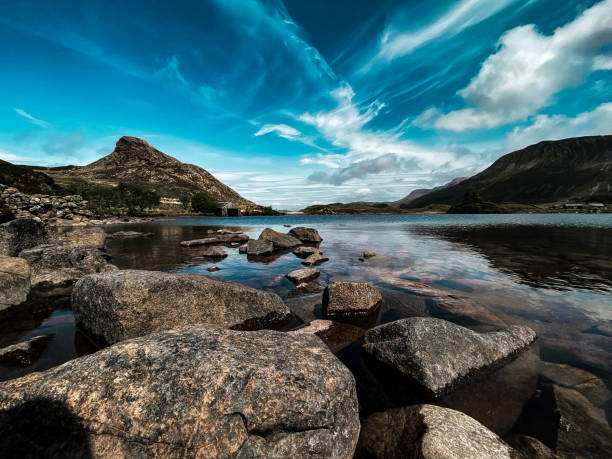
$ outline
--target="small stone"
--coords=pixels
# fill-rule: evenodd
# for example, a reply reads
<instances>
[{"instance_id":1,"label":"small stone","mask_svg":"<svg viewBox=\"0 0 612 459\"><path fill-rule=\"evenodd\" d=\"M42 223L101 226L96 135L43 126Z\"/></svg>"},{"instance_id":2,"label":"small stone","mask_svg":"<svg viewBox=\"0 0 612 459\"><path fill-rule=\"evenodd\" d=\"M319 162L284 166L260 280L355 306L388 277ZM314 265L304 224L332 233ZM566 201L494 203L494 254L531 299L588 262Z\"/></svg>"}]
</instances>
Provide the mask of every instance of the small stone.
<instances>
[{"instance_id":1,"label":"small stone","mask_svg":"<svg viewBox=\"0 0 612 459\"><path fill-rule=\"evenodd\" d=\"M322 255L318 253L314 253L306 258L301 263L306 266L312 266L321 264L327 261L329 261L329 258Z\"/></svg>"},{"instance_id":2,"label":"small stone","mask_svg":"<svg viewBox=\"0 0 612 459\"><path fill-rule=\"evenodd\" d=\"M370 250L365 250L363 253L363 258L368 258L375 257L376 255L376 253Z\"/></svg>"},{"instance_id":3,"label":"small stone","mask_svg":"<svg viewBox=\"0 0 612 459\"><path fill-rule=\"evenodd\" d=\"M322 304L324 317L332 317L362 316L367 315L378 308L382 301L382 296L379 290L369 283L343 282L337 282L328 285L324 292Z\"/></svg>"},{"instance_id":4,"label":"small stone","mask_svg":"<svg viewBox=\"0 0 612 459\"><path fill-rule=\"evenodd\" d=\"M320 271L315 268L305 268L301 269L295 270L285 276L293 283L298 284L307 283L316 279L320 276Z\"/></svg>"},{"instance_id":5,"label":"small stone","mask_svg":"<svg viewBox=\"0 0 612 459\"><path fill-rule=\"evenodd\" d=\"M215 272L220 270L222 269L216 266L213 266L206 269L208 270L206 271L211 272Z\"/></svg>"},{"instance_id":6,"label":"small stone","mask_svg":"<svg viewBox=\"0 0 612 459\"><path fill-rule=\"evenodd\" d=\"M305 258L311 255L316 254L322 254L321 250L317 248L309 246L300 246L293 250L293 254L301 258Z\"/></svg>"}]
</instances>

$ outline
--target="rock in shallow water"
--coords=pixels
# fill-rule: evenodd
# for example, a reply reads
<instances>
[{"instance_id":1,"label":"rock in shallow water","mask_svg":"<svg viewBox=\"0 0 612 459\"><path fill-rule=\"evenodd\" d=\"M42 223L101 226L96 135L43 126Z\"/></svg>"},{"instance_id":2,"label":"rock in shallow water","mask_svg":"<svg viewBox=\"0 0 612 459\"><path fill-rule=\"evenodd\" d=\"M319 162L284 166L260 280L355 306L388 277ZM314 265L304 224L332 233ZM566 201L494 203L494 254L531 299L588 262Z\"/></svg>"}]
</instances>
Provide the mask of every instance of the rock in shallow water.
<instances>
[{"instance_id":1,"label":"rock in shallow water","mask_svg":"<svg viewBox=\"0 0 612 459\"><path fill-rule=\"evenodd\" d=\"M54 335L43 335L34 337L22 342L0 349L0 364L5 365L11 365L23 367L26 367L34 363L41 355L43 353L46 346L52 339Z\"/></svg>"},{"instance_id":2,"label":"rock in shallow water","mask_svg":"<svg viewBox=\"0 0 612 459\"><path fill-rule=\"evenodd\" d=\"M291 313L277 294L258 290L219 278L189 274L180 275L161 272L129 270L96 274L84 277L75 286L70 300L77 324L94 338L110 344L161 330L194 323L207 323L235 329L250 330L262 328L276 328L290 319Z\"/></svg>"},{"instance_id":3,"label":"rock in shallow water","mask_svg":"<svg viewBox=\"0 0 612 459\"><path fill-rule=\"evenodd\" d=\"M22 304L26 301L30 292L31 284L31 271L27 262L21 258L4 256L0 255L0 311Z\"/></svg>"},{"instance_id":4,"label":"rock in shallow water","mask_svg":"<svg viewBox=\"0 0 612 459\"><path fill-rule=\"evenodd\" d=\"M391 371L409 384L413 384L428 395L436 396L451 390L467 378L486 369L497 367L527 348L536 340L536 333L529 328L522 326L511 326L503 330L489 333L477 333L471 330L440 319L419 317L399 320L373 328L366 333L363 349L371 362Z\"/></svg>"},{"instance_id":5,"label":"rock in shallow water","mask_svg":"<svg viewBox=\"0 0 612 459\"><path fill-rule=\"evenodd\" d=\"M327 261L329 261L329 258L324 256L319 253L315 253L305 258L301 263L306 266L312 266L321 264Z\"/></svg>"},{"instance_id":6,"label":"rock in shallow water","mask_svg":"<svg viewBox=\"0 0 612 459\"><path fill-rule=\"evenodd\" d=\"M463 413L446 408L430 405L413 405L370 415L363 423L356 455L357 458L400 458L439 459L446 458L492 459L513 458L513 450L496 435L481 424Z\"/></svg>"},{"instance_id":7,"label":"rock in shallow water","mask_svg":"<svg viewBox=\"0 0 612 459\"><path fill-rule=\"evenodd\" d=\"M289 234L303 242L308 243L318 243L322 241L322 238L316 229L303 227L293 227L289 232Z\"/></svg>"},{"instance_id":8,"label":"rock in shallow water","mask_svg":"<svg viewBox=\"0 0 612 459\"><path fill-rule=\"evenodd\" d=\"M253 256L263 256L272 254L274 250L274 246L271 241L263 240L249 240L246 249L246 254Z\"/></svg>"},{"instance_id":9,"label":"rock in shallow water","mask_svg":"<svg viewBox=\"0 0 612 459\"><path fill-rule=\"evenodd\" d=\"M322 254L321 250L315 247L307 246L300 246L293 250L293 254L297 256L297 257L304 258L311 256L309 255L318 254Z\"/></svg>"},{"instance_id":10,"label":"rock in shallow water","mask_svg":"<svg viewBox=\"0 0 612 459\"><path fill-rule=\"evenodd\" d=\"M11 456L98 457L327 457L352 458L360 428L353 376L317 337L296 336L274 331L238 332L200 324L167 331L120 343L91 355L70 361L59 367L0 384L0 450Z\"/></svg>"},{"instance_id":11,"label":"rock in shallow water","mask_svg":"<svg viewBox=\"0 0 612 459\"><path fill-rule=\"evenodd\" d=\"M382 296L379 290L372 285L367 283L345 282L336 282L329 285L324 291L322 303L324 317L337 318L347 318L365 316L378 308L382 302Z\"/></svg>"},{"instance_id":12,"label":"rock in shallow water","mask_svg":"<svg viewBox=\"0 0 612 459\"><path fill-rule=\"evenodd\" d=\"M304 268L302 269L294 270L287 274L286 276L289 280L295 284L307 283L316 279L320 276L320 271L315 268Z\"/></svg>"},{"instance_id":13,"label":"rock in shallow water","mask_svg":"<svg viewBox=\"0 0 612 459\"><path fill-rule=\"evenodd\" d=\"M260 240L272 242L275 250L281 250L290 249L297 246L303 244L300 240L290 235L281 233L273 230L269 228L263 230L258 239Z\"/></svg>"}]
</instances>

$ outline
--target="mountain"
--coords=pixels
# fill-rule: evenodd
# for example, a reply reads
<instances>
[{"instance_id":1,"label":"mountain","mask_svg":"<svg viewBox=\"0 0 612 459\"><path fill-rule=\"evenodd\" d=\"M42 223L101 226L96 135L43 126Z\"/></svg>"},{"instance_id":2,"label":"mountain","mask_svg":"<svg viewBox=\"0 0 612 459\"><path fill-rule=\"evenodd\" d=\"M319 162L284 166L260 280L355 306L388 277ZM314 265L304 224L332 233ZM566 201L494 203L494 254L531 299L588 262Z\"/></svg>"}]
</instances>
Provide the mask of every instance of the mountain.
<instances>
[{"instance_id":1,"label":"mountain","mask_svg":"<svg viewBox=\"0 0 612 459\"><path fill-rule=\"evenodd\" d=\"M408 204L412 201L425 195L431 192L441 190L457 184L467 179L467 177L458 177L449 182L440 186L429 189L418 189L414 190L409 194L405 197L397 201L390 203L396 205Z\"/></svg>"},{"instance_id":2,"label":"mountain","mask_svg":"<svg viewBox=\"0 0 612 459\"><path fill-rule=\"evenodd\" d=\"M58 168L50 168L45 171L53 176L60 176L65 179L82 179L99 183L116 184L123 182L154 190L159 193L162 197L175 198L204 191L219 201L230 201L243 206L255 206L254 203L242 197L235 191L218 180L211 174L202 168L195 165L184 163L156 149L144 140L134 137L123 136L119 139L113 152L106 156L88 165L79 167L73 166Z\"/></svg>"},{"instance_id":3,"label":"mountain","mask_svg":"<svg viewBox=\"0 0 612 459\"><path fill-rule=\"evenodd\" d=\"M27 194L53 194L59 192L60 188L55 182L52 177L26 166L15 165L0 159L0 183L9 186L14 187Z\"/></svg>"},{"instance_id":4,"label":"mountain","mask_svg":"<svg viewBox=\"0 0 612 459\"><path fill-rule=\"evenodd\" d=\"M550 203L565 200L597 196L599 199L612 198L612 135L564 139L557 141L545 141L505 155L500 158L484 171L464 181L440 190L436 190L402 205L403 208L419 208L434 204L458 204L462 201L466 192L478 192L484 200L499 203L507 202L529 204Z\"/></svg>"}]
</instances>

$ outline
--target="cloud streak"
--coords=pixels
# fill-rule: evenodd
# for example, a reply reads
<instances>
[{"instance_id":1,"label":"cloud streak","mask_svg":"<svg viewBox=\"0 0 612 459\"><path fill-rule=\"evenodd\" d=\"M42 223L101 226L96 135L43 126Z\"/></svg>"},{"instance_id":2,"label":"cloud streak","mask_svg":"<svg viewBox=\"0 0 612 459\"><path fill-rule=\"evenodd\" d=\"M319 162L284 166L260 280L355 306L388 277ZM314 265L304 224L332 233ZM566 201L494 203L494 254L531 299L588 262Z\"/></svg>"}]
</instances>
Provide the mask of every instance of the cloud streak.
<instances>
[{"instance_id":1,"label":"cloud streak","mask_svg":"<svg viewBox=\"0 0 612 459\"><path fill-rule=\"evenodd\" d=\"M301 133L300 131L292 127L285 124L266 124L259 129L254 135L256 137L264 135L271 133L274 133L280 137L290 140L296 140L300 137Z\"/></svg>"},{"instance_id":2,"label":"cloud streak","mask_svg":"<svg viewBox=\"0 0 612 459\"><path fill-rule=\"evenodd\" d=\"M39 119L35 117L23 110L19 108L15 108L15 112L28 120L32 123L38 126L43 127L47 127L51 124L43 120Z\"/></svg>"}]
</instances>

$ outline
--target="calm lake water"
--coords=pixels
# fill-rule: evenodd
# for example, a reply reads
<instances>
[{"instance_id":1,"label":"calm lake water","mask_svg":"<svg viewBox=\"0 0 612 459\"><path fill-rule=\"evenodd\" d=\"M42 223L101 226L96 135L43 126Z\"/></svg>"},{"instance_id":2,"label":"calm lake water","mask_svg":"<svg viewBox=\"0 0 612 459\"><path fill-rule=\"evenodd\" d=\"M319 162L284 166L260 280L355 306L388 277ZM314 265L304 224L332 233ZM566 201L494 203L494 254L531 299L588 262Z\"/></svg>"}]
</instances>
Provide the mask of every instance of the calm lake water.
<instances>
[{"instance_id":1,"label":"calm lake water","mask_svg":"<svg viewBox=\"0 0 612 459\"><path fill-rule=\"evenodd\" d=\"M209 229L241 229L255 239L266 226L285 233L290 229L283 225L316 227L324 239L320 247L331 260L321 266L321 285L335 280L369 281L383 290L385 302L377 323L415 315L437 315L479 330L495 329L495 324L527 324L539 334L538 350L541 360L569 364L595 373L610 386L612 379L612 214L556 214L551 215L395 215L373 216L303 216L216 218L188 218L138 225L118 225L105 228L107 232L129 230L154 233L152 238L109 240L107 249L117 267L201 274L217 276L276 293L283 297L296 316L291 327L320 317L320 293L291 298L292 284L284 277L289 271L303 267L300 260L289 252L273 258L250 260L235 248L227 248L228 257L216 263L203 259L196 248L182 248L179 241L207 237ZM0 380L56 365L94 349L75 328L68 304L60 305L53 309L3 322L1 344L7 345L41 334L54 333L55 337L37 363L26 369L0 367ZM463 316L427 306L426 301L414 293L413 282L421 282L471 302L476 307ZM349 338L340 341L334 350L350 366L354 359ZM378 256L364 261L358 260L365 248L375 251ZM205 270L214 264L222 269L213 274Z\"/></svg>"}]
</instances>

